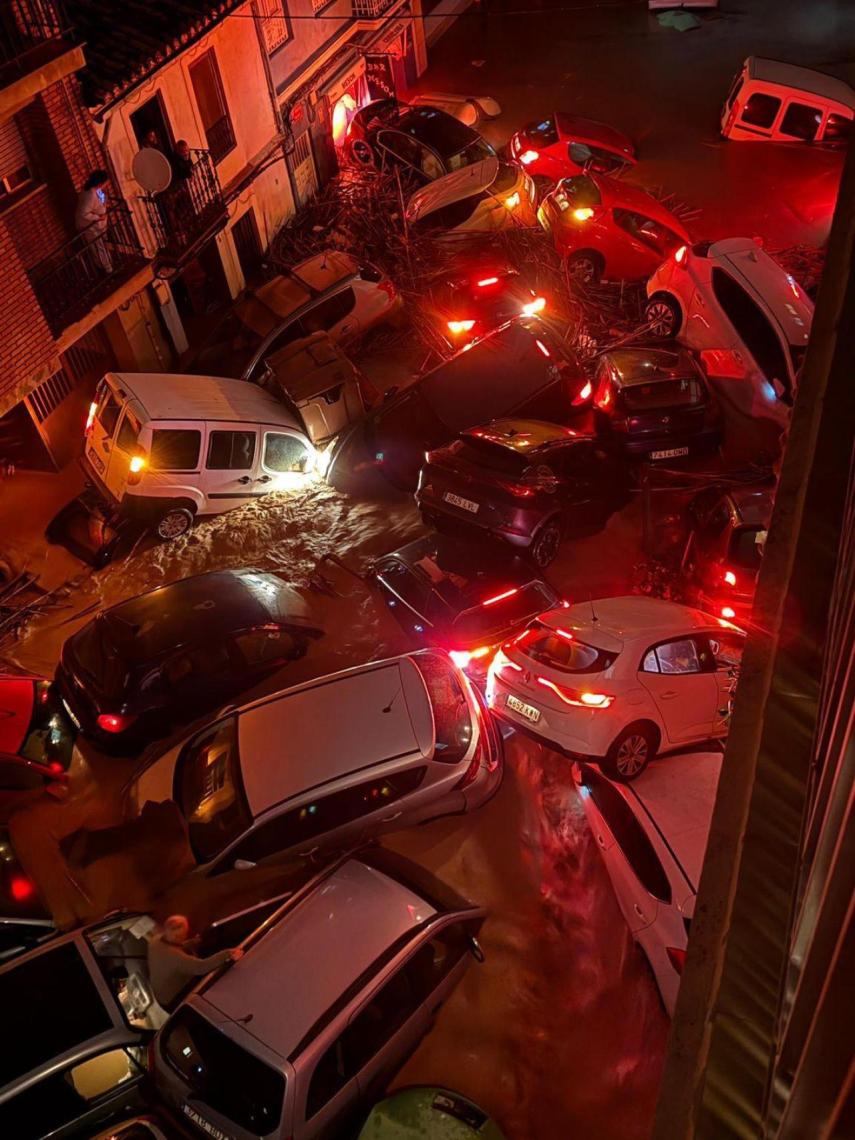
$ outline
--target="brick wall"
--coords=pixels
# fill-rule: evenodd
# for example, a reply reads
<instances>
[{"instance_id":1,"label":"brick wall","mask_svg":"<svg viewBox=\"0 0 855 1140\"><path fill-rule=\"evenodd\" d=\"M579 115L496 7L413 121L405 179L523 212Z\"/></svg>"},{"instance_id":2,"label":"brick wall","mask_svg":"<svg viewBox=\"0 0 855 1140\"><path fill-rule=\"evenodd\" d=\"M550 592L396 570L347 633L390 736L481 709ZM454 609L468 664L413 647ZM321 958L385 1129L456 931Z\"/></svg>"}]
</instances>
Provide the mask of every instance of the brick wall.
<instances>
[{"instance_id":1,"label":"brick wall","mask_svg":"<svg viewBox=\"0 0 855 1140\"><path fill-rule=\"evenodd\" d=\"M6 211L2 217L25 269L29 270L45 257L62 247L71 235L61 221L58 215L47 186L42 185L22 202Z\"/></svg>"},{"instance_id":2,"label":"brick wall","mask_svg":"<svg viewBox=\"0 0 855 1140\"><path fill-rule=\"evenodd\" d=\"M106 168L106 162L92 124L90 115L83 105L77 76L70 76L52 85L42 94L42 101L75 189L79 191L88 176L95 168Z\"/></svg>"},{"instance_id":3,"label":"brick wall","mask_svg":"<svg viewBox=\"0 0 855 1140\"><path fill-rule=\"evenodd\" d=\"M0 416L20 401L32 387L44 377L44 372L55 355L55 343L31 287L25 270L4 218L0 217L0 336Z\"/></svg>"}]
</instances>

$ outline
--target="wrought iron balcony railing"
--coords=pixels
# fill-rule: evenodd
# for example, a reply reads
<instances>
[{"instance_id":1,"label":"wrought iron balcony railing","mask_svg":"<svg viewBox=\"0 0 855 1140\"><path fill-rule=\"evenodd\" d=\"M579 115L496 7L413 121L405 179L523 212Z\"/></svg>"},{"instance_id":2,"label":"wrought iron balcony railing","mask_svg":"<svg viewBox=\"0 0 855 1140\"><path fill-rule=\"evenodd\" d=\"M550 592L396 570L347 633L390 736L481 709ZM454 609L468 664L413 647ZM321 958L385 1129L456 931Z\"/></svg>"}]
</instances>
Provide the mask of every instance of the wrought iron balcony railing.
<instances>
[{"instance_id":1,"label":"wrought iron balcony railing","mask_svg":"<svg viewBox=\"0 0 855 1140\"><path fill-rule=\"evenodd\" d=\"M0 6L0 71L26 72L30 65L29 56L44 45L51 41L71 38L71 27L61 0L5 0Z\"/></svg>"},{"instance_id":2,"label":"wrought iron balcony railing","mask_svg":"<svg viewBox=\"0 0 855 1140\"><path fill-rule=\"evenodd\" d=\"M395 2L395 0L353 0L353 15L358 18L374 19L379 17L389 10Z\"/></svg>"},{"instance_id":3,"label":"wrought iron balcony railing","mask_svg":"<svg viewBox=\"0 0 855 1140\"><path fill-rule=\"evenodd\" d=\"M185 177L175 176L171 185L164 191L144 197L148 218L154 234L158 252L167 259L178 260L222 224L226 217L226 208L220 185L210 153L205 150L192 150L190 154L192 162L190 173Z\"/></svg>"},{"instance_id":4,"label":"wrought iron balcony railing","mask_svg":"<svg viewBox=\"0 0 855 1140\"><path fill-rule=\"evenodd\" d=\"M138 240L129 211L124 205L114 204L108 210L105 223L93 223L28 271L30 282L50 328L55 335L87 314L93 306L106 298L145 264L146 259Z\"/></svg>"}]
</instances>

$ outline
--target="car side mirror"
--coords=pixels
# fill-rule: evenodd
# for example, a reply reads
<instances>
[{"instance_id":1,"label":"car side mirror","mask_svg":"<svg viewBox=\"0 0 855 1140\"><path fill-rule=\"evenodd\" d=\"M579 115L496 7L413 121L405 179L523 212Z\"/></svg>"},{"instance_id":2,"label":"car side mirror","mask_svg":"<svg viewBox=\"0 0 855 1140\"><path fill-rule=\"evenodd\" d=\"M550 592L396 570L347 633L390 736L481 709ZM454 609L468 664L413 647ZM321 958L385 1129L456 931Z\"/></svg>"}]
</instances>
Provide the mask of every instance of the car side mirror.
<instances>
[{"instance_id":1,"label":"car side mirror","mask_svg":"<svg viewBox=\"0 0 855 1140\"><path fill-rule=\"evenodd\" d=\"M252 869L256 866L255 862L245 859L239 858L234 861L233 866L235 870L244 871Z\"/></svg>"}]
</instances>

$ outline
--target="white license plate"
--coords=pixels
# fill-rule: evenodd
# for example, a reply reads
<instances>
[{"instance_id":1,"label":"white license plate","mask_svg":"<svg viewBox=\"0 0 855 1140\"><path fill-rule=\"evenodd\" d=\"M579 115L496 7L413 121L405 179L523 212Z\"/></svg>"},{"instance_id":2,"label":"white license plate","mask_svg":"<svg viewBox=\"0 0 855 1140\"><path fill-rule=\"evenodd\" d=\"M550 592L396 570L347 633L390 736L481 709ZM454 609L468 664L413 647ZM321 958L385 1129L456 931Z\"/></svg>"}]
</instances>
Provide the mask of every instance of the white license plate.
<instances>
[{"instance_id":1,"label":"white license plate","mask_svg":"<svg viewBox=\"0 0 855 1140\"><path fill-rule=\"evenodd\" d=\"M461 497L450 492L446 492L443 497L445 502L472 513L477 513L479 507L478 503Z\"/></svg>"},{"instance_id":2,"label":"white license plate","mask_svg":"<svg viewBox=\"0 0 855 1140\"><path fill-rule=\"evenodd\" d=\"M76 729L80 730L81 727L78 719L73 712L66 700L62 697L62 703L66 712Z\"/></svg>"},{"instance_id":3,"label":"white license plate","mask_svg":"<svg viewBox=\"0 0 855 1140\"><path fill-rule=\"evenodd\" d=\"M665 459L685 456L689 454L689 446L684 447L654 451L648 454L650 459Z\"/></svg>"},{"instance_id":4,"label":"white license plate","mask_svg":"<svg viewBox=\"0 0 855 1140\"><path fill-rule=\"evenodd\" d=\"M510 693L507 697L507 706L533 723L539 722L541 714L540 710L522 701Z\"/></svg>"},{"instance_id":5,"label":"white license plate","mask_svg":"<svg viewBox=\"0 0 855 1140\"><path fill-rule=\"evenodd\" d=\"M89 448L87 455L88 458L99 473L103 474L105 470L105 463L93 448Z\"/></svg>"}]
</instances>

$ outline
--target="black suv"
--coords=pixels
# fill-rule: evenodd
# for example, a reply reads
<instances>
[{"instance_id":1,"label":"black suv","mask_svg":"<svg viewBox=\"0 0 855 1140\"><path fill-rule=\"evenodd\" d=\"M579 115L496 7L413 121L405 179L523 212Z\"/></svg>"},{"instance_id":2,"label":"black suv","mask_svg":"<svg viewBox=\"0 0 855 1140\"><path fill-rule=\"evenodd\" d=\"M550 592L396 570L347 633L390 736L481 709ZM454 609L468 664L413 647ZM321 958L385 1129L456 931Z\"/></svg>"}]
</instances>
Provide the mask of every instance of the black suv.
<instances>
[{"instance_id":1,"label":"black suv","mask_svg":"<svg viewBox=\"0 0 855 1140\"><path fill-rule=\"evenodd\" d=\"M564 533L602 528L609 516L628 500L629 480L625 463L601 449L596 439L557 425L534 420L508 419L466 431L448 446L428 453L420 474L416 500L425 522L436 524L454 522L492 535L527 551L537 567L544 568L555 559Z\"/></svg>"},{"instance_id":2,"label":"black suv","mask_svg":"<svg viewBox=\"0 0 855 1140\"><path fill-rule=\"evenodd\" d=\"M324 633L311 622L306 604L298 592L273 575L250 570L213 571L181 580L105 610L64 643L55 679L66 708L83 734L109 749L139 747L225 702L272 672L306 655L311 641Z\"/></svg>"},{"instance_id":3,"label":"black suv","mask_svg":"<svg viewBox=\"0 0 855 1140\"><path fill-rule=\"evenodd\" d=\"M417 540L377 560L370 569L370 580L380 591L387 607L406 633L417 645L446 648L456 663L476 677L482 676L490 659L491 650L526 627L535 616L562 604L558 595L524 560L502 550L485 559L483 547L449 535L433 534Z\"/></svg>"},{"instance_id":4,"label":"black suv","mask_svg":"<svg viewBox=\"0 0 855 1140\"><path fill-rule=\"evenodd\" d=\"M702 370L690 352L671 344L667 347L652 345L629 346L604 353L598 359L594 389L594 422L598 432L621 447L627 454L653 460L681 458L697 451L714 449L719 443L719 416Z\"/></svg>"}]
</instances>

